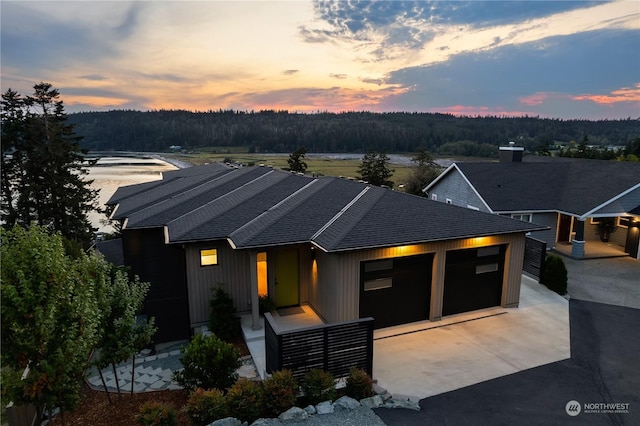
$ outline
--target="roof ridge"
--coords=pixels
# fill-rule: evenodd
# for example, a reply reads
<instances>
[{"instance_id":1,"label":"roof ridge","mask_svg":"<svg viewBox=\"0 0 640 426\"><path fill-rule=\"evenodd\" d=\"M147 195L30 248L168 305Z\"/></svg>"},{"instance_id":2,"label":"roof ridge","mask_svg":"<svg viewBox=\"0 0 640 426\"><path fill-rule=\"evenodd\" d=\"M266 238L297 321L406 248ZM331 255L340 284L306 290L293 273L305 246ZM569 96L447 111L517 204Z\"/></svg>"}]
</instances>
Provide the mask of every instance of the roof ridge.
<instances>
[{"instance_id":1,"label":"roof ridge","mask_svg":"<svg viewBox=\"0 0 640 426\"><path fill-rule=\"evenodd\" d=\"M326 230L336 221L352 206L367 192L372 188L368 185L359 193L348 203L315 233L311 238L312 241L318 237Z\"/></svg>"},{"instance_id":2,"label":"roof ridge","mask_svg":"<svg viewBox=\"0 0 640 426\"><path fill-rule=\"evenodd\" d=\"M373 204L382 198L390 190L372 186L368 186L362 191L347 205L320 231L313 236L310 240L326 251L330 251L330 247L324 247L318 240L325 232L330 230L334 225L338 228L338 222L344 218L346 226L342 229L336 229L337 236L332 243L334 246L342 242L347 235L359 222L366 214ZM354 215L349 218L345 217L350 214ZM330 235L325 238L331 238Z\"/></svg>"},{"instance_id":3,"label":"roof ridge","mask_svg":"<svg viewBox=\"0 0 640 426\"><path fill-rule=\"evenodd\" d=\"M258 227L256 224L261 220L267 218L268 224L272 224L292 209L296 207L323 188L330 182L330 179L324 179L314 178L308 183L283 199L262 213L229 234L228 239L233 246L241 245L243 241L250 239L265 228L266 224L262 224ZM316 184L320 181L320 185Z\"/></svg>"},{"instance_id":4,"label":"roof ridge","mask_svg":"<svg viewBox=\"0 0 640 426\"><path fill-rule=\"evenodd\" d=\"M149 219L168 210L164 209L153 212L149 211L155 207L160 207L165 204L170 203L172 204L166 208L173 208L180 197L187 197L179 202L185 202L201 195L206 187L214 183L219 184L223 184L235 179L243 176L251 171L250 167L241 169L231 170L229 172L218 175L182 192L172 194L168 197L156 203L146 206L130 215L127 219L128 223L132 221L135 223Z\"/></svg>"},{"instance_id":5,"label":"roof ridge","mask_svg":"<svg viewBox=\"0 0 640 426\"><path fill-rule=\"evenodd\" d=\"M272 169L252 180L202 205L197 208L174 219L165 224L166 227L173 225L179 229L174 229L175 234L171 235L171 239L178 239L182 236L187 233L193 228L211 220L214 216L204 215L198 220L194 220L188 228L180 230L179 221L183 221L189 216L197 218L199 213L206 209L211 208L214 203L219 207L219 201L227 198L231 198L238 195L242 190L247 188L251 185L258 184L262 184L266 187L270 186L284 179L288 175L282 175L277 173ZM236 206L238 203L232 203L218 209L217 214L223 213Z\"/></svg>"}]
</instances>

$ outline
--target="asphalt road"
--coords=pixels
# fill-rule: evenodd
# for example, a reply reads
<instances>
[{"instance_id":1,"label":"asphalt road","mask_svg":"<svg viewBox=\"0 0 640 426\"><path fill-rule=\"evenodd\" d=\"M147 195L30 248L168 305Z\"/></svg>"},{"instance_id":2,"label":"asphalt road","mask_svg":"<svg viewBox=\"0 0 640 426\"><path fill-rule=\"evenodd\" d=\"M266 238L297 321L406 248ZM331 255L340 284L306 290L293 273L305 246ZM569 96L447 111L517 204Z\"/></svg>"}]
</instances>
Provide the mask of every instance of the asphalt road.
<instances>
[{"instance_id":1,"label":"asphalt road","mask_svg":"<svg viewBox=\"0 0 640 426\"><path fill-rule=\"evenodd\" d=\"M571 425L640 425L640 331L640 309L570 299L571 358L421 400L422 411L376 409L375 413L388 425ZM582 411L577 416L570 416L565 408L570 401L577 401ZM604 409L596 404L619 403L618 409L629 412L592 412Z\"/></svg>"}]
</instances>

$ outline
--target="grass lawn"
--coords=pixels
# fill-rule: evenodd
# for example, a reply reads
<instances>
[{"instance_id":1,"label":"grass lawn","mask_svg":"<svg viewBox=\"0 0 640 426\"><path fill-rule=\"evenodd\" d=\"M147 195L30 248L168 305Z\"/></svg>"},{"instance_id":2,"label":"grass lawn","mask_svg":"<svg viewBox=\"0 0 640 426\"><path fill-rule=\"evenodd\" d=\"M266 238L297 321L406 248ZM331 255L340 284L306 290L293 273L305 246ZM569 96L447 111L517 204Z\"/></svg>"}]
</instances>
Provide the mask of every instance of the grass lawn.
<instances>
[{"instance_id":1,"label":"grass lawn","mask_svg":"<svg viewBox=\"0 0 640 426\"><path fill-rule=\"evenodd\" d=\"M217 149L213 148L192 154L174 153L165 156L197 165L214 162L221 162L227 159L247 165L263 165L285 170L288 166L289 154L260 154L248 153L246 148L236 147L226 147ZM307 163L307 174L356 178L358 169L361 164L361 159L342 159L315 157L307 157L303 160ZM411 172L411 166L396 164L389 164L390 168L394 170L391 179L394 183L396 189L406 182Z\"/></svg>"}]
</instances>

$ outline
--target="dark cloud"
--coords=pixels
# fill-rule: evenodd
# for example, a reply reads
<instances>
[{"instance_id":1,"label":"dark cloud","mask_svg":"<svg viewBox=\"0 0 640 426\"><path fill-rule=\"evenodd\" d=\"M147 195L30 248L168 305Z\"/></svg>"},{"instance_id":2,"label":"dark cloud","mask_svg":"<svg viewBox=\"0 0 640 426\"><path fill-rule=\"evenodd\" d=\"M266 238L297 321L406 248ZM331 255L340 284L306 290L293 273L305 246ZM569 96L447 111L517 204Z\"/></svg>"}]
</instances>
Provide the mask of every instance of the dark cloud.
<instances>
[{"instance_id":1,"label":"dark cloud","mask_svg":"<svg viewBox=\"0 0 640 426\"><path fill-rule=\"evenodd\" d=\"M103 81L108 79L107 77L100 75L96 74L93 74L89 75L84 75L79 77L79 78L92 81Z\"/></svg>"},{"instance_id":2,"label":"dark cloud","mask_svg":"<svg viewBox=\"0 0 640 426\"><path fill-rule=\"evenodd\" d=\"M390 1L386 0L366 1L315 0L313 4L316 18L330 25L330 29L315 29L307 27L300 27L300 34L305 41L313 43L326 42L335 39L346 40L369 41L372 33L382 37L380 44L370 52L379 60L389 59L393 48L398 46L413 49L419 49L435 36L434 24L462 24L481 27L518 22L594 5L602 2L568 1L506 1ZM501 40L495 39L496 44Z\"/></svg>"},{"instance_id":3,"label":"dark cloud","mask_svg":"<svg viewBox=\"0 0 640 426\"><path fill-rule=\"evenodd\" d=\"M283 71L284 76L285 75L294 75L300 71L296 69L290 69Z\"/></svg>"},{"instance_id":4,"label":"dark cloud","mask_svg":"<svg viewBox=\"0 0 640 426\"><path fill-rule=\"evenodd\" d=\"M58 20L45 13L20 2L3 2L1 20L2 29L1 48L1 59L4 66L18 65L27 69L61 70L80 61L87 63L98 63L118 54L118 43L132 35L139 15L144 7L143 3L135 2L129 5L121 23L111 28L102 27L96 32L96 24L80 20L71 22ZM84 10L93 6L91 2L71 2L69 13L81 16ZM17 22L28 22L27 30L15 22Z\"/></svg>"},{"instance_id":5,"label":"dark cloud","mask_svg":"<svg viewBox=\"0 0 640 426\"><path fill-rule=\"evenodd\" d=\"M562 100L572 94L591 93L608 93L623 87L633 87L638 81L637 67L618 65L625 63L640 64L640 42L635 31L596 31L564 37L556 37L533 43L499 48L487 51L463 54L451 58L446 62L420 67L415 67L399 70L387 76L385 83L398 84L411 90L383 101L381 108L392 108L399 104L408 110L428 110L458 105L477 106L499 106L506 110L518 110L526 106L527 110L549 112L545 107L551 103L556 105L567 104ZM524 104L521 99L539 93L551 93L560 94L544 99L539 103ZM556 116L575 117L581 115L576 111L566 110ZM603 117L607 115L603 106L599 108ZM578 103L572 102L575 109Z\"/></svg>"},{"instance_id":6,"label":"dark cloud","mask_svg":"<svg viewBox=\"0 0 640 426\"><path fill-rule=\"evenodd\" d=\"M340 79L346 79L347 77L347 75L345 74L337 74L331 73L330 76L331 78Z\"/></svg>"}]
</instances>

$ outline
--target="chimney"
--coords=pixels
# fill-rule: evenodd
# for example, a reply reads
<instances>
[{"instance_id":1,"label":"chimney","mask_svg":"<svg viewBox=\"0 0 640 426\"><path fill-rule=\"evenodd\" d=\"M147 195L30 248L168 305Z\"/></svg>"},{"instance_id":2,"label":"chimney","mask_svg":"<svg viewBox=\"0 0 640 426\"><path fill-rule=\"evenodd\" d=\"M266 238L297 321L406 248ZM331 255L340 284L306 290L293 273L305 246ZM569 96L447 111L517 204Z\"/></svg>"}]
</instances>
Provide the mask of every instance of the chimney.
<instances>
[{"instance_id":1,"label":"chimney","mask_svg":"<svg viewBox=\"0 0 640 426\"><path fill-rule=\"evenodd\" d=\"M522 162L523 153L524 151L524 147L515 146L515 142L511 141L508 146L501 146L499 149L499 162Z\"/></svg>"}]
</instances>

